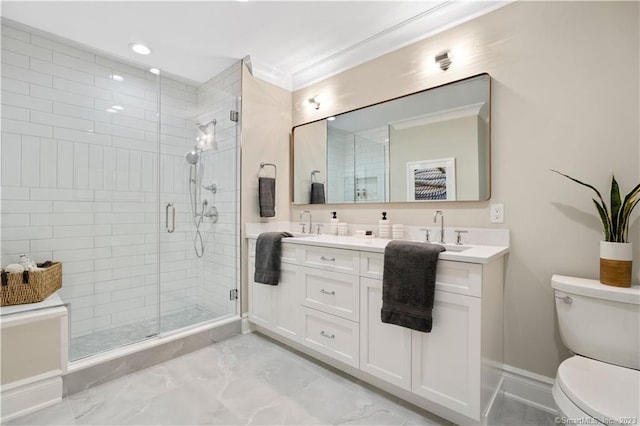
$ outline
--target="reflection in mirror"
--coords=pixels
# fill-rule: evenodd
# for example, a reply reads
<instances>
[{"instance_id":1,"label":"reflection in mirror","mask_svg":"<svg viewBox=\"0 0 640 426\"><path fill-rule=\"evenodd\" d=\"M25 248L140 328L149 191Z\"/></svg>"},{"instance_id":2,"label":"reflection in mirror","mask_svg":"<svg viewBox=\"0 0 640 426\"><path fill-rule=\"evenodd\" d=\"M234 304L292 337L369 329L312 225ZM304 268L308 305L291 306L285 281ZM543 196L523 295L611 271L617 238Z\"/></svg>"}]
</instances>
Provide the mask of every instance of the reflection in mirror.
<instances>
[{"instance_id":1,"label":"reflection in mirror","mask_svg":"<svg viewBox=\"0 0 640 426\"><path fill-rule=\"evenodd\" d=\"M328 203L455 201L487 200L490 192L490 76L483 74L318 121L298 126L293 129L294 188L293 204L307 204L311 202L311 171L317 170L316 181L324 183L325 199Z\"/></svg>"}]
</instances>

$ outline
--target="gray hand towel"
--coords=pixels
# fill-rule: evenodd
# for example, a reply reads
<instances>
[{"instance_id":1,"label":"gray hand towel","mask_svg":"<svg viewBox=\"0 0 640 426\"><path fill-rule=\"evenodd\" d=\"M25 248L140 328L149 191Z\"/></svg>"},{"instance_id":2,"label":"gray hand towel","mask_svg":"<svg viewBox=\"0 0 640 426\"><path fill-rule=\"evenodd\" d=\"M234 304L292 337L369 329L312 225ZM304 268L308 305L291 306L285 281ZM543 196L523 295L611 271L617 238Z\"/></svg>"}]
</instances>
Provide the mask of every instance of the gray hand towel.
<instances>
[{"instance_id":1,"label":"gray hand towel","mask_svg":"<svg viewBox=\"0 0 640 426\"><path fill-rule=\"evenodd\" d=\"M311 185L311 189L310 204L325 204L325 195L324 184L322 183L313 182Z\"/></svg>"},{"instance_id":2,"label":"gray hand towel","mask_svg":"<svg viewBox=\"0 0 640 426\"><path fill-rule=\"evenodd\" d=\"M281 252L281 239L284 237L292 237L293 235L287 232L266 232L259 235L256 242L255 265L254 282L272 285L277 285L280 278Z\"/></svg>"},{"instance_id":3,"label":"gray hand towel","mask_svg":"<svg viewBox=\"0 0 640 426\"><path fill-rule=\"evenodd\" d=\"M424 332L430 332L432 327L432 312L434 301L437 261L440 253L446 249L442 246L435 244L393 240L386 246L384 256L383 289L383 306L381 310L381 318L382 322L394 324Z\"/></svg>"},{"instance_id":4,"label":"gray hand towel","mask_svg":"<svg viewBox=\"0 0 640 426\"><path fill-rule=\"evenodd\" d=\"M259 197L260 217L275 217L275 185L276 181L275 178L263 177L259 177Z\"/></svg>"}]
</instances>

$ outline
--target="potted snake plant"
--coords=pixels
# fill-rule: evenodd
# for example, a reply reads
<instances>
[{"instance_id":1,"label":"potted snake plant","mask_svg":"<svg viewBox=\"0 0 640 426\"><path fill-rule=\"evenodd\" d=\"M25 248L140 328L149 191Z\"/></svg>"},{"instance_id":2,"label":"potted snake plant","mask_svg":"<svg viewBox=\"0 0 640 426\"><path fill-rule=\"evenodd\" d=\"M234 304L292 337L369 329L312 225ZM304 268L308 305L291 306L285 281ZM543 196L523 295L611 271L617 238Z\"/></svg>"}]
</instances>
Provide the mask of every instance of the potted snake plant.
<instances>
[{"instance_id":1,"label":"potted snake plant","mask_svg":"<svg viewBox=\"0 0 640 426\"><path fill-rule=\"evenodd\" d=\"M628 230L630 223L631 213L640 200L640 184L636 185L622 200L617 181L612 177L610 193L610 209L606 204L601 194L595 187L556 170L552 171L594 191L597 196L593 201L603 226L604 239L600 244L600 283L620 287L630 287L632 271L632 243L628 241Z\"/></svg>"}]
</instances>

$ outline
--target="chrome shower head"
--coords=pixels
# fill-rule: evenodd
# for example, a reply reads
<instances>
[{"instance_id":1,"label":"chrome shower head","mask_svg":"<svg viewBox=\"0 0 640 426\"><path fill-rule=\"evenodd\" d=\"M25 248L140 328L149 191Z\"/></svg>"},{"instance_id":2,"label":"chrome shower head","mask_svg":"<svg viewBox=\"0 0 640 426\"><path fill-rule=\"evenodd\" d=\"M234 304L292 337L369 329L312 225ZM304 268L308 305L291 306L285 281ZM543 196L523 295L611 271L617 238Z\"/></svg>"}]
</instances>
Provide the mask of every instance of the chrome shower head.
<instances>
[{"instance_id":1,"label":"chrome shower head","mask_svg":"<svg viewBox=\"0 0 640 426\"><path fill-rule=\"evenodd\" d=\"M194 165L198 163L199 159L199 154L197 149L195 149L185 154L185 158L188 163Z\"/></svg>"},{"instance_id":2,"label":"chrome shower head","mask_svg":"<svg viewBox=\"0 0 640 426\"><path fill-rule=\"evenodd\" d=\"M215 139L215 127L217 123L216 119L213 119L205 124L198 124L197 127L201 135L200 135L195 139L198 143L197 147L201 148L202 150L211 149L213 146ZM213 125L213 130L210 130L210 125Z\"/></svg>"},{"instance_id":3,"label":"chrome shower head","mask_svg":"<svg viewBox=\"0 0 640 426\"><path fill-rule=\"evenodd\" d=\"M210 124L211 125L213 125L215 127L217 125L217 121L215 118L210 121L204 124L199 124L198 122L198 128L202 133L207 134L208 134Z\"/></svg>"}]
</instances>

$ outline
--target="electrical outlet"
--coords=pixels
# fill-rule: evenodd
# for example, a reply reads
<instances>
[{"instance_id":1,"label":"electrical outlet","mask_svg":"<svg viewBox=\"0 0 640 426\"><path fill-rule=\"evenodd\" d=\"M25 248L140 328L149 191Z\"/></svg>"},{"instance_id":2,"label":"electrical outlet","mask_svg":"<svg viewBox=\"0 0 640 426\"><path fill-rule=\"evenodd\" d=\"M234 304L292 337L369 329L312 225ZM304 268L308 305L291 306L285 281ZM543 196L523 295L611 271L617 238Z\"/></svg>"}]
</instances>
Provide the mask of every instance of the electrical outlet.
<instances>
[{"instance_id":1,"label":"electrical outlet","mask_svg":"<svg viewBox=\"0 0 640 426\"><path fill-rule=\"evenodd\" d=\"M490 208L490 219L491 223L504 223L504 204L492 204Z\"/></svg>"}]
</instances>

